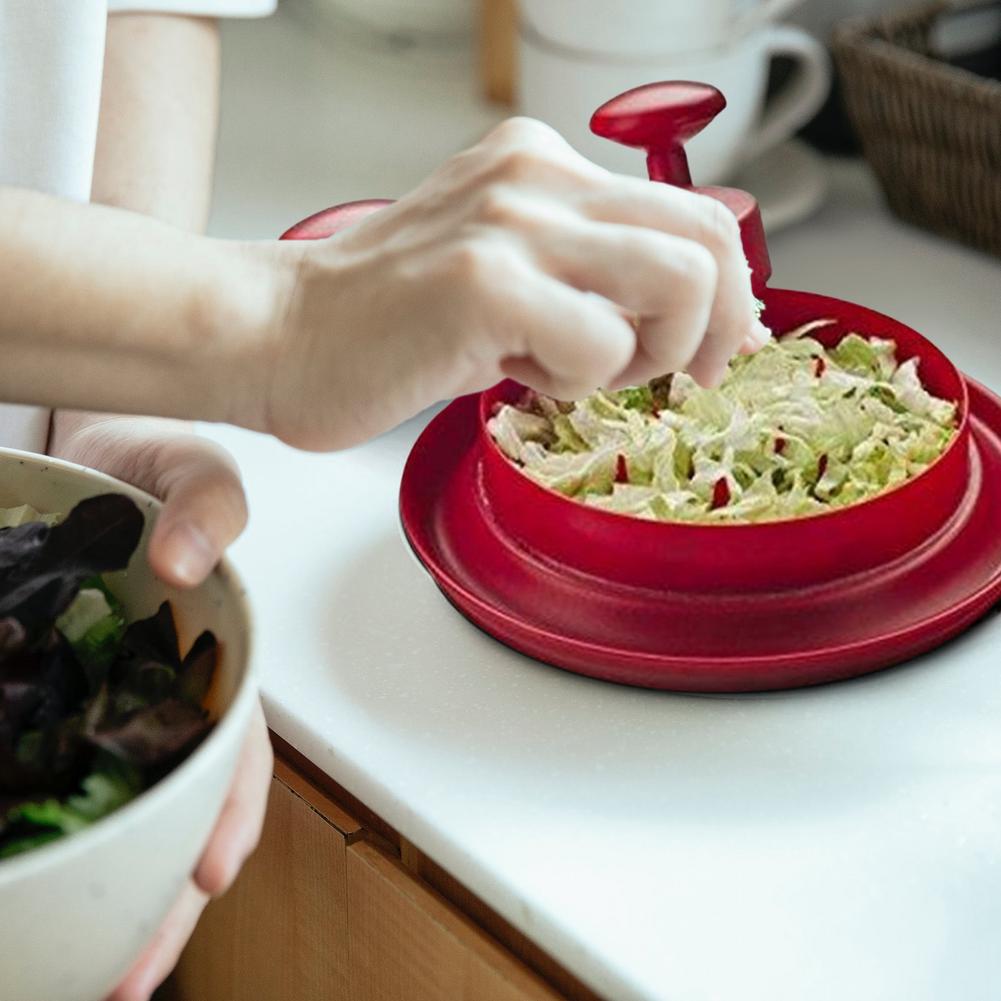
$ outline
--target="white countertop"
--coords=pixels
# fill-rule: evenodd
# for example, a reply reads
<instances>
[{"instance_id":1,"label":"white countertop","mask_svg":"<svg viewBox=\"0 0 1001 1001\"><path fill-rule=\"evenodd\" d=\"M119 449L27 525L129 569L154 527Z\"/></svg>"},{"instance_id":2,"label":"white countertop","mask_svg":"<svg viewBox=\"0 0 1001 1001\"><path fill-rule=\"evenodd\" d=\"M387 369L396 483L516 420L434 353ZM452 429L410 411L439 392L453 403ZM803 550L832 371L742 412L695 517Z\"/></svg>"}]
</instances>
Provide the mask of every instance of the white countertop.
<instances>
[{"instance_id":1,"label":"white countertop","mask_svg":"<svg viewBox=\"0 0 1001 1001\"><path fill-rule=\"evenodd\" d=\"M595 989L617 1001L996 1001L1001 977L1001 618L993 616L944 649L904 667L834 686L761 696L697 697L636 690L588 680L531 661L492 641L456 614L412 560L401 538L396 509L400 469L427 414L361 448L329 456L302 454L253 434L218 426L207 432L235 452L246 474L253 522L233 554L249 585L256 610L259 660L270 726ZM400 194L444 156L481 133L497 115L476 103L469 57L355 48L297 24L288 11L272 22L227 26L224 114L214 232L230 235L274 235L306 213L349 197ZM832 197L819 216L772 239L775 285L813 289L863 302L924 330L968 372L1001 390L1001 270L997 262L888 218L861 168L835 164Z\"/></svg>"}]
</instances>

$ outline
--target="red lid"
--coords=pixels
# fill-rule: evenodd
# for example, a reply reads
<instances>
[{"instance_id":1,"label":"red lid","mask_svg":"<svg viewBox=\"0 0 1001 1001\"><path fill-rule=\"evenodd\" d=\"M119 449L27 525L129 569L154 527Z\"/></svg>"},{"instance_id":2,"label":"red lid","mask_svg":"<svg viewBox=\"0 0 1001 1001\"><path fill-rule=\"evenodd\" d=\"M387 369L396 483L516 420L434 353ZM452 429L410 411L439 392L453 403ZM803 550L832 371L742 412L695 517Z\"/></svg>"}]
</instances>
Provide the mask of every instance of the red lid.
<instances>
[{"instance_id":1,"label":"red lid","mask_svg":"<svg viewBox=\"0 0 1001 1001\"><path fill-rule=\"evenodd\" d=\"M683 143L697 134L726 106L725 98L719 90L709 84L686 81L668 81L641 86L621 94L602 105L591 118L590 127L595 134L629 146L646 150L648 172L651 180L663 182L711 196L727 205L738 218L744 251L752 272L752 288L759 298L771 274L771 269L763 226L757 202L749 193L738 189L714 186L697 187L693 184Z\"/></svg>"}]
</instances>

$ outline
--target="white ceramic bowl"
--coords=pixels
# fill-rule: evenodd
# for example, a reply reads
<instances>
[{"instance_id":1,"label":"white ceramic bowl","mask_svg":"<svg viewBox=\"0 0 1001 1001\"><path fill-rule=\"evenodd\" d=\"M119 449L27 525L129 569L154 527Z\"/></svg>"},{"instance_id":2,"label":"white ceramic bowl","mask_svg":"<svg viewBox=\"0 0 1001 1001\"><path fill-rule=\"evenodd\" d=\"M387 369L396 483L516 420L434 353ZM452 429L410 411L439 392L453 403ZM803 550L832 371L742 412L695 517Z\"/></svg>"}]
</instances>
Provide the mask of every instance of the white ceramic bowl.
<instances>
[{"instance_id":1,"label":"white ceramic bowl","mask_svg":"<svg viewBox=\"0 0 1001 1001\"><path fill-rule=\"evenodd\" d=\"M66 512L84 498L106 492L122 492L138 502L146 517L145 532L127 570L107 579L124 604L130 620L151 614L165 598L173 602L182 652L203 629L211 629L221 643L221 657L210 696L210 710L218 724L195 752L170 774L131 803L82 832L0 862L0 1001L101 1001L133 963L191 873L224 800L257 693L249 664L250 617L241 582L225 562L197 589L185 592L170 587L151 574L145 550L160 505L150 496L113 478L70 463L9 449L0 449L0 508L26 503L43 512Z\"/></svg>"}]
</instances>

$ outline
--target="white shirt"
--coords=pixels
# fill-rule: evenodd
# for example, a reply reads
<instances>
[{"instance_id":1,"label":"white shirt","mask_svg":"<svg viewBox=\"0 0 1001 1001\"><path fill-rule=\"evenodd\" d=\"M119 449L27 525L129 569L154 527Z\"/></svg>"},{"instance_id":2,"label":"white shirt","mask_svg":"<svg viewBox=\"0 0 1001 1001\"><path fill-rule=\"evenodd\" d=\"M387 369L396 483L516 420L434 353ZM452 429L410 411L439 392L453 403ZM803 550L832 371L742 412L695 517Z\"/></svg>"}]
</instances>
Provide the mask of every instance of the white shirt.
<instances>
[{"instance_id":1,"label":"white shirt","mask_svg":"<svg viewBox=\"0 0 1001 1001\"><path fill-rule=\"evenodd\" d=\"M25 187L81 202L89 200L96 141L107 16L109 12L136 10L212 16L259 16L273 12L277 0L49 0L0 0L0 184ZM0 404L0 445L43 452L49 423L49 411L33 407Z\"/></svg>"}]
</instances>

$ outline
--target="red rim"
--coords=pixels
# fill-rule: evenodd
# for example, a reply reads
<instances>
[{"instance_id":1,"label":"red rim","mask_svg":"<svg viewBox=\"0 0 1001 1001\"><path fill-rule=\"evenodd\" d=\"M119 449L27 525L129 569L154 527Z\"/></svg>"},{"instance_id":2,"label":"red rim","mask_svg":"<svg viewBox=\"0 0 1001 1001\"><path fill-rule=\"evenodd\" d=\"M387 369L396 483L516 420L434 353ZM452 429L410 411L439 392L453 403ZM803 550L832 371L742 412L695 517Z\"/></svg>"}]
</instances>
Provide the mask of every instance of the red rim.
<instances>
[{"instance_id":1,"label":"red rim","mask_svg":"<svg viewBox=\"0 0 1001 1001\"><path fill-rule=\"evenodd\" d=\"M1001 400L971 381L972 448L976 460L966 505L929 547L891 565L811 589L724 596L665 595L646 589L615 585L532 558L492 526L473 524L477 507L469 501L479 487L478 440L475 433L476 397L466 397L450 405L425 430L408 459L401 490L401 520L412 549L450 601L470 620L507 645L555 666L608 680L649 687L708 692L767 690L849 678L897 663L941 644L982 616L1001 594ZM604 643L601 611L620 613L619 599L631 603L637 623L649 622L653 614L687 609L688 617L674 639L690 643L690 625L702 616L709 628L703 631L718 648L720 637L709 633L726 620L728 601L745 620L756 620L772 631L799 632L803 645L764 646L738 629L727 654L691 648L681 653L648 649L661 638L671 639L670 630L629 643ZM569 593L576 603L571 628L553 630L546 600L563 601ZM822 615L833 608L837 630L802 628L804 608ZM852 624L856 599L861 619L875 605L885 605L887 628ZM523 585L533 590L519 605L511 599ZM505 591L504 573L515 575L514 592ZM464 548L461 537L475 540Z\"/></svg>"},{"instance_id":2,"label":"red rim","mask_svg":"<svg viewBox=\"0 0 1001 1001\"><path fill-rule=\"evenodd\" d=\"M484 500L505 532L528 549L587 574L629 585L673 589L682 578L687 590L713 592L808 586L883 565L917 548L945 524L963 495L969 476L968 396L965 381L945 355L919 333L882 314L851 303L800 291L766 290L766 318L777 331L793 330L806 319L837 317L836 321L815 335L830 345L852 330L895 340L901 360L917 356L923 381L935 395L956 401L958 412L957 435L941 455L917 477L860 503L807 517L750 524L713 525L648 521L582 504L529 479L502 454L485 425L499 403L518 400L525 390L513 382L504 382L480 394L479 432L483 459ZM642 559L622 560L622 553L642 553Z\"/></svg>"}]
</instances>

